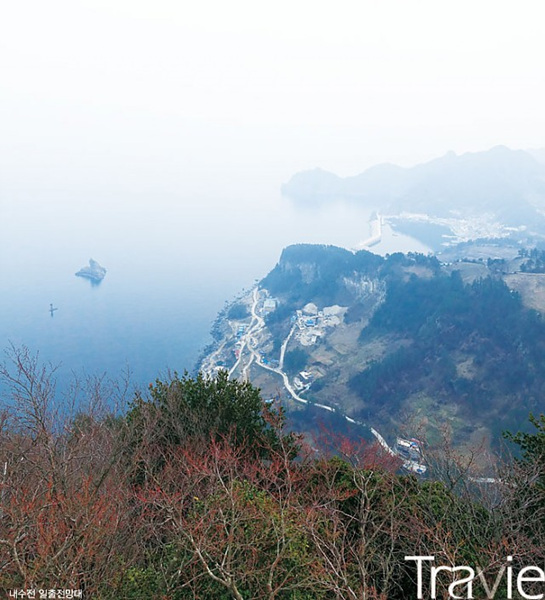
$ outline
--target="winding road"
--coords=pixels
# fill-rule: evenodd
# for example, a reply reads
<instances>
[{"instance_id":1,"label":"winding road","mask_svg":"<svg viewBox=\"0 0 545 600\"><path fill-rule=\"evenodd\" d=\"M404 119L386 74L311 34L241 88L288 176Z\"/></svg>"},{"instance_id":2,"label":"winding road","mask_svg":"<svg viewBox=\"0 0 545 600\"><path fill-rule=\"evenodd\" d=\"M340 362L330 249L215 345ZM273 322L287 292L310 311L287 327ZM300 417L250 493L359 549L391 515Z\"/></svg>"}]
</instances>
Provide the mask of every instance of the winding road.
<instances>
[{"instance_id":1,"label":"winding road","mask_svg":"<svg viewBox=\"0 0 545 600\"><path fill-rule=\"evenodd\" d=\"M229 372L229 376L233 376L237 369L243 364L244 352L247 348L250 354L248 360L241 370L242 377L248 380L248 371L253 363L266 370L277 374L282 377L284 386L292 398L299 403L307 404L310 402L296 393L289 381L288 375L283 370L284 359L287 346L297 328L295 323L281 345L279 366L275 368L263 363L257 349L257 340L255 336L265 327L264 319L256 313L259 300L259 290L256 285L253 291L251 310L252 320L241 340L242 343L238 359ZM316 407L331 412L337 413L349 423L369 429L372 434L383 449L392 456L399 456L388 444L381 434L374 428L361 421L356 420L340 411L338 407L334 407L318 403L312 403ZM414 461L404 460L403 465L407 470L418 473L426 473L426 466Z\"/></svg>"}]
</instances>

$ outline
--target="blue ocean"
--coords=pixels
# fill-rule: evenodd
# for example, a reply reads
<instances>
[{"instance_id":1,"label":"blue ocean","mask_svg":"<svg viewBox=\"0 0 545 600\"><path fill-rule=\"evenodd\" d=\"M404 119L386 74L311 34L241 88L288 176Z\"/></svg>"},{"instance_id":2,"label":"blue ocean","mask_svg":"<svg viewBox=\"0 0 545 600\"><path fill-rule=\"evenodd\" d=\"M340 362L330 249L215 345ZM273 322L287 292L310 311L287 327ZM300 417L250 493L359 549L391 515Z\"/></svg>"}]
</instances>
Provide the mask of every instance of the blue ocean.
<instances>
[{"instance_id":1,"label":"blue ocean","mask_svg":"<svg viewBox=\"0 0 545 600\"><path fill-rule=\"evenodd\" d=\"M104 375L115 378L129 369L132 383L142 386L171 370L192 370L202 349L210 342L209 330L220 308L274 267L285 245L304 242L354 246L369 236L369 210L352 203L332 202L314 206L296 204L280 194L281 181L263 181L239 190L236 185L214 191L181 193L142 191L100 194L58 189L32 192L25 188L2 189L0 200L0 268L2 287L0 298L0 347L26 347L57 367L57 378L61 383L76 375ZM386 227L383 242L372 251L383 253L401 250L427 251L423 245L405 236L393 236ZM98 285L74 275L91 257L107 269L106 277ZM57 309L50 314L50 305Z\"/></svg>"}]
</instances>

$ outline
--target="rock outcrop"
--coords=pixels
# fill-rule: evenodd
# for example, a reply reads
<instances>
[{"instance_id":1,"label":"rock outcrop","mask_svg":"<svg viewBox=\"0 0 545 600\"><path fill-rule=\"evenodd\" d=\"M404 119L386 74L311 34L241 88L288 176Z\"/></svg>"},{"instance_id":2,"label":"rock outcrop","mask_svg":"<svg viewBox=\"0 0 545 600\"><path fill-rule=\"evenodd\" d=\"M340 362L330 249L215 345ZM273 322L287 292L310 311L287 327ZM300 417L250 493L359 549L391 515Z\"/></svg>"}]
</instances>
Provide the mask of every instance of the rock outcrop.
<instances>
[{"instance_id":1,"label":"rock outcrop","mask_svg":"<svg viewBox=\"0 0 545 600\"><path fill-rule=\"evenodd\" d=\"M91 258L89 261L89 266L84 267L74 274L77 276L87 278L93 282L98 283L102 281L107 271L96 261Z\"/></svg>"}]
</instances>

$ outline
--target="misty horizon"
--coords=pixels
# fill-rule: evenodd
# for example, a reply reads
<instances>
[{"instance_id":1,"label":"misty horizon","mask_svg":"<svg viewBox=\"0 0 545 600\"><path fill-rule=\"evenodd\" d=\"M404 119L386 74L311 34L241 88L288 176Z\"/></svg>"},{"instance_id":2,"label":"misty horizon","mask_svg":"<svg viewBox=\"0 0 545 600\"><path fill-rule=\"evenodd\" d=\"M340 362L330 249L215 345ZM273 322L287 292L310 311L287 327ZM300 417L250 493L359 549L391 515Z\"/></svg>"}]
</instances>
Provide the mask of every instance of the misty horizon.
<instances>
[{"instance_id":1,"label":"misty horizon","mask_svg":"<svg viewBox=\"0 0 545 600\"><path fill-rule=\"evenodd\" d=\"M49 329L67 314L61 291L69 290L75 306L87 307L77 319L104 319L111 333L126 340L111 353L123 355L125 347L140 345L131 330L146 330L145 343L139 351L143 365L152 345L164 341L176 349L160 366L188 366L190 352L181 349L181 337L194 349L207 339L209 325L223 303L272 269L286 244L304 242L352 246L368 236L367 214L343 202L311 211L281 198L280 189L295 173L318 167L343 177L354 176L375 165L387 163L410 167L453 152L482 152L502 143L511 148L543 148L545 139L544 92L541 59L544 44L536 2L521 3L515 12L509 4L464 2L440 6L428 0L416 6L397 1L386 4L346 1L334 7L324 3L278 3L269 7L243 0L228 5L214 0L190 6L171 1L81 0L23 0L4 7L0 28L0 265L3 280L2 339L48 345L62 344ZM89 296L72 274L92 257L108 268L108 278ZM43 331L41 320L51 302L60 308ZM91 342L71 341L69 354L94 347L91 327ZM154 323L159 313L175 325Z\"/></svg>"}]
</instances>

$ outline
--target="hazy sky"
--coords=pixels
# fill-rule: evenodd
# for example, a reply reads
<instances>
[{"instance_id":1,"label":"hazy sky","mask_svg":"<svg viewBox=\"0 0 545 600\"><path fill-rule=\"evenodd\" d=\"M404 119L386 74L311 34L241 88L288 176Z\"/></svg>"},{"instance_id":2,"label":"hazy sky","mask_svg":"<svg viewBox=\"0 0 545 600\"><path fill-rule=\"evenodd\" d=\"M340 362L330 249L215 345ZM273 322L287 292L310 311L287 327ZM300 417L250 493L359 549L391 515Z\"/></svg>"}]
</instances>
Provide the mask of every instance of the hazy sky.
<instances>
[{"instance_id":1,"label":"hazy sky","mask_svg":"<svg viewBox=\"0 0 545 600\"><path fill-rule=\"evenodd\" d=\"M272 177L286 178L296 170L320 166L347 176L383 160L408 165L446 153L481 150L500 144L518 148L545 147L545 42L541 1L459 0L260 1L220 0L20 0L4 2L0 12L0 177L3 184L36 188L90 186L95 188L175 190L181 185L257 176L268 170Z\"/></svg>"}]
</instances>

